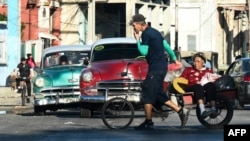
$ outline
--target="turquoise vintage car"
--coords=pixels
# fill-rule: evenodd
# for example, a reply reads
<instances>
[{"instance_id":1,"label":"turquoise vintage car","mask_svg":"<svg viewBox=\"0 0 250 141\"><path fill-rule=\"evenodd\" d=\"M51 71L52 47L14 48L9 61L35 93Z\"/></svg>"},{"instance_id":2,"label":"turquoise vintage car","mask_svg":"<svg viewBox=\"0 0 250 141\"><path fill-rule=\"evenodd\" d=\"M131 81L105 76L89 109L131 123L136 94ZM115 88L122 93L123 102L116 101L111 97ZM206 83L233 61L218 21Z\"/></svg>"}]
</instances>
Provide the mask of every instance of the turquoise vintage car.
<instances>
[{"instance_id":1,"label":"turquoise vintage car","mask_svg":"<svg viewBox=\"0 0 250 141\"><path fill-rule=\"evenodd\" d=\"M40 63L40 68L36 70L37 74L33 81L34 105L34 113L42 115L46 113L46 110L50 110L55 111L59 109L68 108L79 107L79 98L80 94L79 85L79 77L82 69L86 67L83 63L85 59L89 57L90 51L90 46L86 45L65 45L63 46L59 46L47 48L43 51L42 56L41 65Z\"/></svg>"}]
</instances>

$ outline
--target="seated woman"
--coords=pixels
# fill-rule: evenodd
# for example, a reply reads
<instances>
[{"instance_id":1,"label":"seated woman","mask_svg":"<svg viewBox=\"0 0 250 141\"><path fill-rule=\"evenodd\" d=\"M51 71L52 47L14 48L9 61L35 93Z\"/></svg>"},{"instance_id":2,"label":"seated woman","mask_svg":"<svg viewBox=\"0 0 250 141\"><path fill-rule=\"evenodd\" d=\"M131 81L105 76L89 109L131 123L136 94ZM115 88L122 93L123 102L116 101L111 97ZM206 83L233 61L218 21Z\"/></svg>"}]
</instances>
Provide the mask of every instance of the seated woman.
<instances>
[{"instance_id":1,"label":"seated woman","mask_svg":"<svg viewBox=\"0 0 250 141\"><path fill-rule=\"evenodd\" d=\"M216 116L217 112L216 111L215 103L216 99L216 87L214 83L213 82L209 82L205 84L202 84L201 81L202 77L208 73L213 73L211 69L205 67L206 59L202 53L196 53L193 57L193 66L185 68L180 77L182 77L188 80L188 84L184 87L183 86L184 91L189 92L194 92L194 97L198 104L200 109L201 114L200 112L202 118L205 118L209 116ZM206 97L209 102L210 100L211 107L211 111L206 111L205 108L204 103L205 91L206 93Z\"/></svg>"},{"instance_id":2,"label":"seated woman","mask_svg":"<svg viewBox=\"0 0 250 141\"><path fill-rule=\"evenodd\" d=\"M61 57L60 55L59 61L59 65L64 65L68 64L68 60L66 55L62 55Z\"/></svg>"}]
</instances>

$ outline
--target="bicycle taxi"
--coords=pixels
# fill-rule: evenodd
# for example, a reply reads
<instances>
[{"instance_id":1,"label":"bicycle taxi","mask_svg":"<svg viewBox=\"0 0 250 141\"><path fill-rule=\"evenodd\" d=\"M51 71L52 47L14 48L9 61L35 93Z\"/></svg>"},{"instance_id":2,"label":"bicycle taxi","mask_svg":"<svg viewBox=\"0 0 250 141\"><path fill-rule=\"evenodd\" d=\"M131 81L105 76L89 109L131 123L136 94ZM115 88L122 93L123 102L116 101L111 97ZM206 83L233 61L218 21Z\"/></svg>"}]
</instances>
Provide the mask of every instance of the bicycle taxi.
<instances>
[{"instance_id":1,"label":"bicycle taxi","mask_svg":"<svg viewBox=\"0 0 250 141\"><path fill-rule=\"evenodd\" d=\"M178 105L195 110L196 110L196 114L197 118L201 124L208 128L214 129L221 128L225 125L229 124L233 116L233 106L232 102L233 100L233 96L236 92L234 88L226 89L218 89L216 105L217 111L217 116L210 116L204 119L201 117L199 109L193 99L193 92L185 92L180 90L179 84L185 84L185 81L177 78L171 78L170 81L168 79L164 85L166 89L166 93L170 96L171 100L174 100ZM105 88L105 96L107 100L104 104L102 108L102 119L104 123L108 128L113 129L123 129L128 127L132 122L135 116L135 111L139 110L143 106L140 102L140 88L138 83L141 83L141 80L133 80L129 79L125 82L123 79L123 85L125 90L127 91L118 96L108 92L108 88ZM173 111L164 105L160 108L155 107L153 110L156 116L160 116L164 119L168 117L169 113ZM214 70L219 65L213 62L216 60L216 54L218 59L218 54L213 52L209 52L208 56L211 67L215 67ZM123 72L120 76L124 76L128 75L128 72ZM189 51L189 56L183 56L184 60L188 60L188 58L184 58L191 56ZM210 108L209 104L210 103L206 102L206 108ZM177 74L173 74L176 76ZM192 60L192 58L189 59Z\"/></svg>"}]
</instances>

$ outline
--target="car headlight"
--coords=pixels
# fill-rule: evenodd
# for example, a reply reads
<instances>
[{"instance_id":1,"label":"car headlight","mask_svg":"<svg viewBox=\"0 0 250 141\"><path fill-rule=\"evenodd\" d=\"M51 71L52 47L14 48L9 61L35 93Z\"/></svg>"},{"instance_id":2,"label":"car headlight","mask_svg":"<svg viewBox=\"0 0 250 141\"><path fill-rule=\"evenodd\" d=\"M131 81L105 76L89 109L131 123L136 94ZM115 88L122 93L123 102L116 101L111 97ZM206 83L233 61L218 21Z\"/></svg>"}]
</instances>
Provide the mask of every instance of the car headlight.
<instances>
[{"instance_id":1,"label":"car headlight","mask_svg":"<svg viewBox=\"0 0 250 141\"><path fill-rule=\"evenodd\" d=\"M89 72L85 72L82 76L83 81L88 82L89 82L93 79L93 75L92 72L88 71Z\"/></svg>"},{"instance_id":2,"label":"car headlight","mask_svg":"<svg viewBox=\"0 0 250 141\"><path fill-rule=\"evenodd\" d=\"M35 80L35 85L38 87L43 87L44 85L44 78L40 77Z\"/></svg>"}]
</instances>

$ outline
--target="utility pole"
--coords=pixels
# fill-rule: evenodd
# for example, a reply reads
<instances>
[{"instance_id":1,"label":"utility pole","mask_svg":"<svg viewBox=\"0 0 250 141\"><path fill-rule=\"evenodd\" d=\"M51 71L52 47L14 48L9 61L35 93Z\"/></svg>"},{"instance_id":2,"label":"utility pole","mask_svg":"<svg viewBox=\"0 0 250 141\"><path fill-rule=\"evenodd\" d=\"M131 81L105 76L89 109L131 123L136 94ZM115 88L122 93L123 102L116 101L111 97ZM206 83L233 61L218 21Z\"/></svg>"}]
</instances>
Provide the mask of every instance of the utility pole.
<instances>
[{"instance_id":1,"label":"utility pole","mask_svg":"<svg viewBox=\"0 0 250 141\"><path fill-rule=\"evenodd\" d=\"M95 40L95 22L96 18L95 20L96 14L95 10L96 8L96 1L94 0L90 0L88 6L89 6L88 13L88 22L89 20L88 25L88 39L87 44L92 44Z\"/></svg>"},{"instance_id":2,"label":"utility pole","mask_svg":"<svg viewBox=\"0 0 250 141\"><path fill-rule=\"evenodd\" d=\"M178 49L178 9L177 0L175 0L175 48Z\"/></svg>"}]
</instances>

